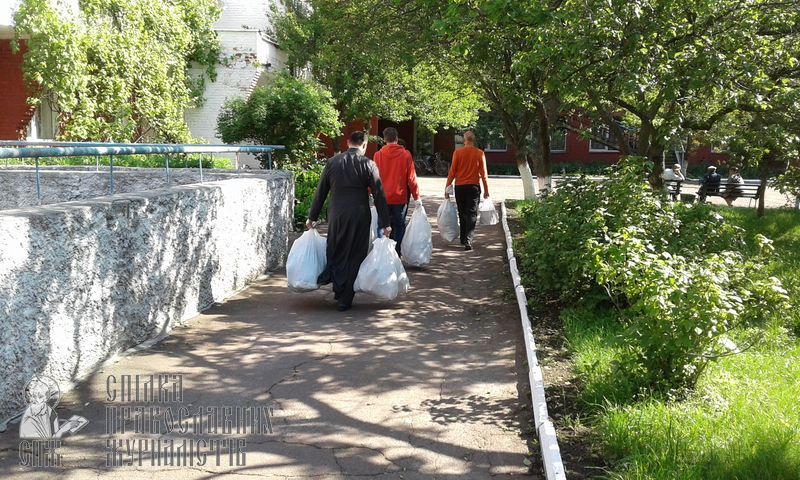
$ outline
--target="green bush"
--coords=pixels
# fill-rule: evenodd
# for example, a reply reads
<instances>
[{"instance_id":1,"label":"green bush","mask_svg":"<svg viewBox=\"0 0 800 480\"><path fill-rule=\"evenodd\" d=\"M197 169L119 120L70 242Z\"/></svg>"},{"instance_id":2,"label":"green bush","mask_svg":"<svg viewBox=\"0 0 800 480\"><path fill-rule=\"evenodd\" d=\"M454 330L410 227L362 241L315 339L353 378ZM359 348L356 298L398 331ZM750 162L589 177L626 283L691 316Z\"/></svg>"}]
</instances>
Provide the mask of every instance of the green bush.
<instances>
[{"instance_id":1,"label":"green bush","mask_svg":"<svg viewBox=\"0 0 800 480\"><path fill-rule=\"evenodd\" d=\"M300 227L304 224L308 217L308 213L325 163L316 163L306 167L293 167L288 169L294 173L295 185L295 200L294 217L295 225ZM323 208L320 214L320 220L326 219L326 208Z\"/></svg>"},{"instance_id":2,"label":"green bush","mask_svg":"<svg viewBox=\"0 0 800 480\"><path fill-rule=\"evenodd\" d=\"M487 164L488 175L519 175L519 171L517 165L505 164Z\"/></svg>"},{"instance_id":3,"label":"green bush","mask_svg":"<svg viewBox=\"0 0 800 480\"><path fill-rule=\"evenodd\" d=\"M668 202L648 188L641 173L648 167L641 159L628 158L608 170L606 181L596 182L583 176L562 185L557 192L538 202L526 203L520 207L527 233L521 242L522 264L528 283L548 295L571 301L603 291L621 313L627 353L618 360L617 367L636 381L641 388L663 391L691 387L709 361L724 353L720 340L725 332L739 324L759 321L786 302L786 294L778 280L765 272L764 260L771 250L769 240L760 237L761 252L745 256L743 231L726 223L712 207Z\"/></svg>"},{"instance_id":4,"label":"green bush","mask_svg":"<svg viewBox=\"0 0 800 480\"><path fill-rule=\"evenodd\" d=\"M251 142L262 144L284 145L287 149L275 152L274 159L279 168L286 168L290 165L302 165L315 160L323 145L319 138L320 133L332 137L339 133L342 127L333 99L328 91L313 81L295 79L290 74L283 72L274 76L268 85L256 88L247 99L238 98L226 102L218 118L218 132L225 143ZM266 155L260 155L261 162L266 167Z\"/></svg>"}]
</instances>

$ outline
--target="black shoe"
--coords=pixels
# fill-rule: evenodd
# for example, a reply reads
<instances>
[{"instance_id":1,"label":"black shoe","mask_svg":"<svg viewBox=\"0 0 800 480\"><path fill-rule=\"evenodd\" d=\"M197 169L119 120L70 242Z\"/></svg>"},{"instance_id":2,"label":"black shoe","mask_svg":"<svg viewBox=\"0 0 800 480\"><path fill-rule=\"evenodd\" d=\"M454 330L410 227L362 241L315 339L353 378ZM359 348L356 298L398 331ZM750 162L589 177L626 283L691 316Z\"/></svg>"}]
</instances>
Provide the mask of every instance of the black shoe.
<instances>
[{"instance_id":1,"label":"black shoe","mask_svg":"<svg viewBox=\"0 0 800 480\"><path fill-rule=\"evenodd\" d=\"M341 312L343 312L349 310L351 307L351 305L342 303L339 303L337 306L337 310Z\"/></svg>"},{"instance_id":2,"label":"black shoe","mask_svg":"<svg viewBox=\"0 0 800 480\"><path fill-rule=\"evenodd\" d=\"M473 248L471 244L468 243L464 245L464 249L465 251L469 251L473 250Z\"/></svg>"}]
</instances>

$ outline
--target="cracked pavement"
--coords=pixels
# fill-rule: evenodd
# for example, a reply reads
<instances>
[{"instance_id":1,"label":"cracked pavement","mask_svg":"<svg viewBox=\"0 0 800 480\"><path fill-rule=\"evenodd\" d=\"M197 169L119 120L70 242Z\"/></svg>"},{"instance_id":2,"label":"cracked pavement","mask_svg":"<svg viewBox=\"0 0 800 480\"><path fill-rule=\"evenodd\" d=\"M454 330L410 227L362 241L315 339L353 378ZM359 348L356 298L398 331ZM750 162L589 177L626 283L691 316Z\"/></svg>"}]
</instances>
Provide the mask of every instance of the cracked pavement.
<instances>
[{"instance_id":1,"label":"cracked pavement","mask_svg":"<svg viewBox=\"0 0 800 480\"><path fill-rule=\"evenodd\" d=\"M209 479L213 478L336 479L346 478L433 479L536 478L523 463L531 445L523 433L531 420L524 349L521 340L518 312L512 296L500 226L478 227L474 252L464 252L456 245L443 245L435 225L436 204L425 203L434 229L433 263L422 269L408 268L412 291L393 302L382 302L358 293L352 311L338 313L328 288L305 294L289 293L283 272L275 272L193 319L150 348L120 358L97 371L64 396L56 411L63 421L76 414L86 417L90 423L75 435L62 438L61 467L35 468L20 465L18 423L0 435L0 478L26 479ZM212 459L203 466L106 466L107 438L220 439L238 436L178 434L146 435L107 433L106 406L123 404L106 401L108 375L182 374L183 402L133 405L181 407L273 405L272 434L238 435L246 441L244 465L229 465L227 455L218 467Z\"/></svg>"}]
</instances>

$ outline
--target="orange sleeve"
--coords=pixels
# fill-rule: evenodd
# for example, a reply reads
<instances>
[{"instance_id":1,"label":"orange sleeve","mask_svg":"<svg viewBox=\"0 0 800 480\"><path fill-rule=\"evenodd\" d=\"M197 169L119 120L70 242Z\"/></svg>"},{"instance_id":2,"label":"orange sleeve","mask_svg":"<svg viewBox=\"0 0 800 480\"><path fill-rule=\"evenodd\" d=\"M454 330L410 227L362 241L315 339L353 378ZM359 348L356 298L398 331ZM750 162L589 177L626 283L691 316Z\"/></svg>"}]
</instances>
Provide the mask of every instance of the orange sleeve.
<instances>
[{"instance_id":1,"label":"orange sleeve","mask_svg":"<svg viewBox=\"0 0 800 480\"><path fill-rule=\"evenodd\" d=\"M456 166L458 162L459 157L455 154L458 152L454 152L451 163L446 184L446 188L451 185L455 177L456 172L457 168Z\"/></svg>"},{"instance_id":2,"label":"orange sleeve","mask_svg":"<svg viewBox=\"0 0 800 480\"><path fill-rule=\"evenodd\" d=\"M489 192L488 185L487 169L486 162L486 158L484 153L482 156L480 168L479 172L483 185L485 194Z\"/></svg>"},{"instance_id":3,"label":"orange sleeve","mask_svg":"<svg viewBox=\"0 0 800 480\"><path fill-rule=\"evenodd\" d=\"M412 195L415 200L419 200L419 190L416 175L414 163L412 158L410 152L407 152L407 161L408 165L407 184L410 190Z\"/></svg>"}]
</instances>

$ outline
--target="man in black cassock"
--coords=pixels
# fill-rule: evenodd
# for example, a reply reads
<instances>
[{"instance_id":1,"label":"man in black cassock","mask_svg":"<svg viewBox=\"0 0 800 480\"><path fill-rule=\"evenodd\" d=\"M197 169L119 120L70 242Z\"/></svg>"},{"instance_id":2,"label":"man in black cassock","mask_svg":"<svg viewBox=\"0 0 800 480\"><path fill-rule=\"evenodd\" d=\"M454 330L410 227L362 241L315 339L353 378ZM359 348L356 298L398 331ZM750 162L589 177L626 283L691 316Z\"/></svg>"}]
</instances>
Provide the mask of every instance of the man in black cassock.
<instances>
[{"instance_id":1,"label":"man in black cassock","mask_svg":"<svg viewBox=\"0 0 800 480\"><path fill-rule=\"evenodd\" d=\"M348 140L349 149L328 159L322 174L311 206L306 224L307 228L315 226L321 210L330 191L331 197L328 208L327 265L317 281L321 285L332 283L338 310L343 311L350 309L354 295L353 287L360 265L367 256L369 248L371 216L370 212L369 195L371 191L378 214L379 228L383 229L386 236L390 234L388 209L378 170L374 162L365 156L367 143L366 133L358 131L351 134Z\"/></svg>"}]
</instances>

